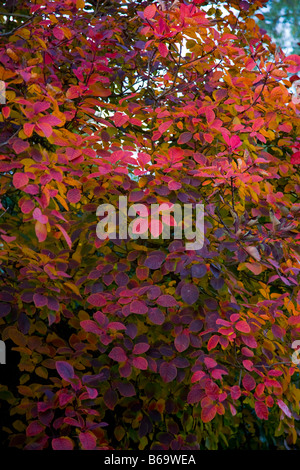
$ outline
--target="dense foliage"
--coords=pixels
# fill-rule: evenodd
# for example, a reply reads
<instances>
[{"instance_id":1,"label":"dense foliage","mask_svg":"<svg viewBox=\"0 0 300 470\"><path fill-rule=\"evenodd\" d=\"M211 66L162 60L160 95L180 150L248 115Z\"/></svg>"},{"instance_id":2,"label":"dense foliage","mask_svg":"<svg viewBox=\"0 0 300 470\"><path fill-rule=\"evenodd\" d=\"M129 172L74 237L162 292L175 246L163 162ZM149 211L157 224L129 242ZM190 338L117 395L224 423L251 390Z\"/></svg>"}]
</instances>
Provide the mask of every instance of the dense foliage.
<instances>
[{"instance_id":1,"label":"dense foliage","mask_svg":"<svg viewBox=\"0 0 300 470\"><path fill-rule=\"evenodd\" d=\"M1 175L0 328L2 338L18 356L18 373L11 378L15 386L2 382L0 396L11 417L5 427L10 447L25 449L177 449L300 448L299 404L300 398L299 367L292 362L293 342L299 339L300 213L300 132L299 105L292 88L300 68L300 56L285 56L256 25L255 12L265 1L215 0L209 9L204 1L161 1L7 0L1 11L0 79L6 84L6 103L1 105L0 166ZM205 241L201 250L185 250L185 240L162 239L160 222L146 239L99 239L96 234L98 205L108 203L118 208L119 196L128 196L128 204L205 204Z\"/></svg>"}]
</instances>

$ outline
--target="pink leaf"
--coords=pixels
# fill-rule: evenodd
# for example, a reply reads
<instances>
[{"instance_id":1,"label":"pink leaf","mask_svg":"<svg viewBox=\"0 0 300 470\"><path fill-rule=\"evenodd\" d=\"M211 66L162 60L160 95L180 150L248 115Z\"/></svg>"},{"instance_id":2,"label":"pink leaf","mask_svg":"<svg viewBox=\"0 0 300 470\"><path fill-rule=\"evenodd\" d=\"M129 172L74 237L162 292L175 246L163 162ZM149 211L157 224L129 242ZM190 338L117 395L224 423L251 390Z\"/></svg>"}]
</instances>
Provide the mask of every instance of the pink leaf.
<instances>
[{"instance_id":1,"label":"pink leaf","mask_svg":"<svg viewBox=\"0 0 300 470\"><path fill-rule=\"evenodd\" d=\"M79 437L79 439L82 445L83 449L88 450L93 450L96 446L97 440L96 436L92 433L88 431L86 432L80 432Z\"/></svg>"},{"instance_id":2,"label":"pink leaf","mask_svg":"<svg viewBox=\"0 0 300 470\"><path fill-rule=\"evenodd\" d=\"M26 430L26 435L32 437L30 436L35 436L42 432L45 428L44 424L43 426L39 421L32 421L28 426Z\"/></svg>"},{"instance_id":3,"label":"pink leaf","mask_svg":"<svg viewBox=\"0 0 300 470\"><path fill-rule=\"evenodd\" d=\"M217 345L219 341L219 336L215 335L213 335L209 340L207 346L208 351L209 351L215 348Z\"/></svg>"},{"instance_id":4,"label":"pink leaf","mask_svg":"<svg viewBox=\"0 0 300 470\"><path fill-rule=\"evenodd\" d=\"M257 401L255 404L255 410L258 417L258 418L266 420L268 420L268 409L265 403L260 401Z\"/></svg>"},{"instance_id":5,"label":"pink leaf","mask_svg":"<svg viewBox=\"0 0 300 470\"><path fill-rule=\"evenodd\" d=\"M291 418L292 416L291 412L287 405L281 400L280 399L276 401L278 405L287 417Z\"/></svg>"},{"instance_id":6,"label":"pink leaf","mask_svg":"<svg viewBox=\"0 0 300 470\"><path fill-rule=\"evenodd\" d=\"M239 399L241 395L241 391L239 386L235 385L237 386L232 386L230 390L230 393L233 400L235 400Z\"/></svg>"},{"instance_id":7,"label":"pink leaf","mask_svg":"<svg viewBox=\"0 0 300 470\"><path fill-rule=\"evenodd\" d=\"M42 214L41 210L39 208L35 208L32 215L33 215L33 218L38 221L42 224L46 225L48 221L48 217Z\"/></svg>"},{"instance_id":8,"label":"pink leaf","mask_svg":"<svg viewBox=\"0 0 300 470\"><path fill-rule=\"evenodd\" d=\"M251 329L247 322L243 320L236 322L235 328L239 331L245 333L250 333L251 331Z\"/></svg>"},{"instance_id":9,"label":"pink leaf","mask_svg":"<svg viewBox=\"0 0 300 470\"><path fill-rule=\"evenodd\" d=\"M64 228L59 224L55 224L56 227L60 230L64 237L70 249L72 248L72 242L69 236Z\"/></svg>"},{"instance_id":10,"label":"pink leaf","mask_svg":"<svg viewBox=\"0 0 300 470\"><path fill-rule=\"evenodd\" d=\"M45 225L38 221L36 221L35 228L35 232L39 242L41 242L40 243L45 241L47 237L47 232L46 225Z\"/></svg>"},{"instance_id":11,"label":"pink leaf","mask_svg":"<svg viewBox=\"0 0 300 470\"><path fill-rule=\"evenodd\" d=\"M29 180L28 176L26 174L22 173L15 173L13 176L13 184L16 189L18 189L28 184Z\"/></svg>"},{"instance_id":12,"label":"pink leaf","mask_svg":"<svg viewBox=\"0 0 300 470\"><path fill-rule=\"evenodd\" d=\"M106 300L104 296L100 293L94 293L96 294L92 294L87 298L87 302L92 305L97 307L101 307L105 305L106 304Z\"/></svg>"},{"instance_id":13,"label":"pink leaf","mask_svg":"<svg viewBox=\"0 0 300 470\"><path fill-rule=\"evenodd\" d=\"M72 440L68 437L59 437L61 438L56 438L52 439L52 446L53 450L73 450L74 445Z\"/></svg>"},{"instance_id":14,"label":"pink leaf","mask_svg":"<svg viewBox=\"0 0 300 470\"><path fill-rule=\"evenodd\" d=\"M130 308L131 313L140 314L144 314L148 312L148 308L144 301L135 300L131 303Z\"/></svg>"},{"instance_id":15,"label":"pink leaf","mask_svg":"<svg viewBox=\"0 0 300 470\"><path fill-rule=\"evenodd\" d=\"M148 363L146 359L142 357L134 357L132 361L132 365L136 368L142 370L147 370L148 366Z\"/></svg>"},{"instance_id":16,"label":"pink leaf","mask_svg":"<svg viewBox=\"0 0 300 470\"><path fill-rule=\"evenodd\" d=\"M152 5L147 6L144 11L144 18L149 20L153 18L156 12L156 6L154 4L150 4Z\"/></svg>"},{"instance_id":17,"label":"pink leaf","mask_svg":"<svg viewBox=\"0 0 300 470\"><path fill-rule=\"evenodd\" d=\"M288 69L287 67L287 72L290 73L294 73L294 74L300 71L300 56L295 54L293 54L286 57L286 60L289 60L295 62L295 64L293 65L289 65Z\"/></svg>"},{"instance_id":18,"label":"pink leaf","mask_svg":"<svg viewBox=\"0 0 300 470\"><path fill-rule=\"evenodd\" d=\"M114 347L108 355L110 358L118 362L125 362L127 359L127 357L124 351L121 347Z\"/></svg>"}]
</instances>

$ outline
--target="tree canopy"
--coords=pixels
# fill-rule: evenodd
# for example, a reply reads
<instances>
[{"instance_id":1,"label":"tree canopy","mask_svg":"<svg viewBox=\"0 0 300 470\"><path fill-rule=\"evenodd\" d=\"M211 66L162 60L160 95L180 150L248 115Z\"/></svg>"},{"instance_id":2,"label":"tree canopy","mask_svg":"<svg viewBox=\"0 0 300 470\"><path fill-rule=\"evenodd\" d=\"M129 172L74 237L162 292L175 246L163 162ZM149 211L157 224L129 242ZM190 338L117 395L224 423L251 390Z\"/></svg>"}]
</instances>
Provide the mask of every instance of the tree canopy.
<instances>
[{"instance_id":1,"label":"tree canopy","mask_svg":"<svg viewBox=\"0 0 300 470\"><path fill-rule=\"evenodd\" d=\"M300 56L286 56L256 24L265 1L214 0L177 1L7 0L1 11L0 79L5 83L5 102L1 103L0 168L0 330L2 339L17 358L18 372L0 385L1 408L7 411L4 429L9 447L25 449L157 449L299 449L299 369L296 349L300 331L300 239L299 228L300 206L300 110L295 88L300 68ZM204 243L201 249L187 250L184 240L162 238L162 220L143 238L97 238L98 206L109 203L117 209L120 197L126 197L129 205L139 203L149 209L155 204L204 206ZM177 221L170 218L172 234Z\"/></svg>"}]
</instances>

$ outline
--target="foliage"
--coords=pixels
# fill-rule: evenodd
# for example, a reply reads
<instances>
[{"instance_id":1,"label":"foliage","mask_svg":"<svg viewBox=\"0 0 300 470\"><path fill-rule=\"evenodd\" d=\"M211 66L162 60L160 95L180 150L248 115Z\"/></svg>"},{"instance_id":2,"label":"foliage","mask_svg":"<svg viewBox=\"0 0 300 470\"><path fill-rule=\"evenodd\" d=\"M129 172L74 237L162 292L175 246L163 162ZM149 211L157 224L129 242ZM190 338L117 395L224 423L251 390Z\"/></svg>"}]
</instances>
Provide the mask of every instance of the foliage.
<instances>
[{"instance_id":1,"label":"foliage","mask_svg":"<svg viewBox=\"0 0 300 470\"><path fill-rule=\"evenodd\" d=\"M10 406L9 445L21 449L158 449L299 448L299 367L292 363L292 343L300 337L299 255L300 177L299 171L300 139L299 106L292 98L291 86L300 69L299 57L277 53L268 35L262 35L253 18L262 1L215 1L211 9L203 8L207 2L87 1L81 0L7 1L1 14L0 79L5 80L7 102L1 106L0 166L1 176L1 258L0 327L3 341L12 342L19 359L16 389L1 384L0 395ZM97 207L106 202L118 206L119 196L127 196L129 203L205 204L205 242L201 250L185 250L184 240L155 238L100 240L96 235Z\"/></svg>"}]
</instances>

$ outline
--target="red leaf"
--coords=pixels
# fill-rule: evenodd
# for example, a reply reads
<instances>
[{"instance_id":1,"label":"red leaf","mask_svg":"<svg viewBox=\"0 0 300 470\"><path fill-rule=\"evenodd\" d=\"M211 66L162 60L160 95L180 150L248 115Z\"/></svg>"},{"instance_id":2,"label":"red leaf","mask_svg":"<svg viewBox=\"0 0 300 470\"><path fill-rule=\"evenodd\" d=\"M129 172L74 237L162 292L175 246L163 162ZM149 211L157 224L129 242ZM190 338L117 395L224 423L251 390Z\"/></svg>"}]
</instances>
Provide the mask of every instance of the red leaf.
<instances>
[{"instance_id":1,"label":"red leaf","mask_svg":"<svg viewBox=\"0 0 300 470\"><path fill-rule=\"evenodd\" d=\"M255 404L255 410L258 417L258 418L266 420L268 420L268 409L265 403L260 401L257 401Z\"/></svg>"},{"instance_id":2,"label":"red leaf","mask_svg":"<svg viewBox=\"0 0 300 470\"><path fill-rule=\"evenodd\" d=\"M134 357L132 361L132 365L136 368L142 370L147 370L148 366L148 363L146 359L142 357Z\"/></svg>"},{"instance_id":3,"label":"red leaf","mask_svg":"<svg viewBox=\"0 0 300 470\"><path fill-rule=\"evenodd\" d=\"M217 345L219 341L219 337L217 335L213 335L209 340L207 346L208 351L209 351L215 348Z\"/></svg>"},{"instance_id":4,"label":"red leaf","mask_svg":"<svg viewBox=\"0 0 300 470\"><path fill-rule=\"evenodd\" d=\"M106 303L105 296L100 293L94 293L96 294L92 294L87 298L87 302L92 305L97 307L101 307L105 305Z\"/></svg>"},{"instance_id":5,"label":"red leaf","mask_svg":"<svg viewBox=\"0 0 300 470\"><path fill-rule=\"evenodd\" d=\"M96 436L92 433L88 431L86 432L80 432L79 437L79 439L82 445L83 449L88 450L93 450L96 446L97 440Z\"/></svg>"},{"instance_id":6,"label":"red leaf","mask_svg":"<svg viewBox=\"0 0 300 470\"><path fill-rule=\"evenodd\" d=\"M231 396L233 400L235 400L239 399L241 395L241 391L239 386L232 386L230 390Z\"/></svg>"},{"instance_id":7,"label":"red leaf","mask_svg":"<svg viewBox=\"0 0 300 470\"><path fill-rule=\"evenodd\" d=\"M19 138L15 138L12 145L14 152L15 150L16 154L19 154L23 152L29 148L29 144L28 142L23 140Z\"/></svg>"},{"instance_id":8,"label":"red leaf","mask_svg":"<svg viewBox=\"0 0 300 470\"><path fill-rule=\"evenodd\" d=\"M242 382L244 387L247 391L251 391L252 390L256 387L256 383L253 377L248 374L246 374L243 378Z\"/></svg>"},{"instance_id":9,"label":"red leaf","mask_svg":"<svg viewBox=\"0 0 300 470\"><path fill-rule=\"evenodd\" d=\"M201 412L201 419L204 423L208 423L209 422L215 417L216 413L217 410L215 405L212 404L203 408Z\"/></svg>"},{"instance_id":10,"label":"red leaf","mask_svg":"<svg viewBox=\"0 0 300 470\"><path fill-rule=\"evenodd\" d=\"M29 180L28 176L26 174L22 173L15 173L13 176L13 184L16 189L18 189L28 184Z\"/></svg>"},{"instance_id":11,"label":"red leaf","mask_svg":"<svg viewBox=\"0 0 300 470\"><path fill-rule=\"evenodd\" d=\"M169 52L169 51L167 47L164 43L160 42L158 48L159 51L162 57L167 57L167 56Z\"/></svg>"},{"instance_id":12,"label":"red leaf","mask_svg":"<svg viewBox=\"0 0 300 470\"><path fill-rule=\"evenodd\" d=\"M24 132L27 137L31 137L32 134L35 126L35 124L31 123L25 123L23 126L23 128Z\"/></svg>"},{"instance_id":13,"label":"red leaf","mask_svg":"<svg viewBox=\"0 0 300 470\"><path fill-rule=\"evenodd\" d=\"M68 437L59 437L61 438L56 438L52 439L52 446L53 450L73 450L74 445L72 440Z\"/></svg>"},{"instance_id":14,"label":"red leaf","mask_svg":"<svg viewBox=\"0 0 300 470\"><path fill-rule=\"evenodd\" d=\"M70 203L76 203L80 201L81 197L81 193L78 189L74 188L75 189L70 189L67 194L67 198Z\"/></svg>"},{"instance_id":15,"label":"red leaf","mask_svg":"<svg viewBox=\"0 0 300 470\"><path fill-rule=\"evenodd\" d=\"M61 41L63 38L64 40L64 33L62 29L56 26L55 26L52 31L54 36L55 36L55 38Z\"/></svg>"},{"instance_id":16,"label":"red leaf","mask_svg":"<svg viewBox=\"0 0 300 470\"><path fill-rule=\"evenodd\" d=\"M26 435L29 436L35 436L37 435L45 429L45 426L43 425L38 421L32 421L28 426L26 430Z\"/></svg>"},{"instance_id":17,"label":"red leaf","mask_svg":"<svg viewBox=\"0 0 300 470\"><path fill-rule=\"evenodd\" d=\"M210 358L209 359L208 357L204 359L204 362L208 369L209 368L213 368L217 366L218 365L216 361L214 359Z\"/></svg>"},{"instance_id":18,"label":"red leaf","mask_svg":"<svg viewBox=\"0 0 300 470\"><path fill-rule=\"evenodd\" d=\"M245 333L250 333L251 331L251 329L247 322L243 320L240 320L242 321L238 321L235 325L235 328L239 331Z\"/></svg>"},{"instance_id":19,"label":"red leaf","mask_svg":"<svg viewBox=\"0 0 300 470\"><path fill-rule=\"evenodd\" d=\"M298 151L291 155L291 161L290 159L291 164L300 164L300 151Z\"/></svg>"},{"instance_id":20,"label":"red leaf","mask_svg":"<svg viewBox=\"0 0 300 470\"><path fill-rule=\"evenodd\" d=\"M66 381L70 382L74 377L75 375L73 366L67 362L63 361L57 361L56 363L56 367L57 371L62 378Z\"/></svg>"},{"instance_id":21,"label":"red leaf","mask_svg":"<svg viewBox=\"0 0 300 470\"><path fill-rule=\"evenodd\" d=\"M103 331L93 320L84 320L80 322L81 327L85 330L85 331L94 333L100 335L104 332Z\"/></svg>"},{"instance_id":22,"label":"red leaf","mask_svg":"<svg viewBox=\"0 0 300 470\"><path fill-rule=\"evenodd\" d=\"M131 313L140 314L145 314L148 312L148 308L144 301L134 300L130 305L130 309Z\"/></svg>"},{"instance_id":23,"label":"red leaf","mask_svg":"<svg viewBox=\"0 0 300 470\"><path fill-rule=\"evenodd\" d=\"M149 19L148 20L153 18L156 12L156 6L154 4L150 4L152 5L147 6L144 11L144 15L145 19Z\"/></svg>"},{"instance_id":24,"label":"red leaf","mask_svg":"<svg viewBox=\"0 0 300 470\"><path fill-rule=\"evenodd\" d=\"M127 358L127 357L124 351L121 347L114 347L108 355L110 358L118 362L126 362Z\"/></svg>"},{"instance_id":25,"label":"red leaf","mask_svg":"<svg viewBox=\"0 0 300 470\"><path fill-rule=\"evenodd\" d=\"M296 315L298 316L292 316L288 318L288 324L293 325L300 324L300 315Z\"/></svg>"}]
</instances>

